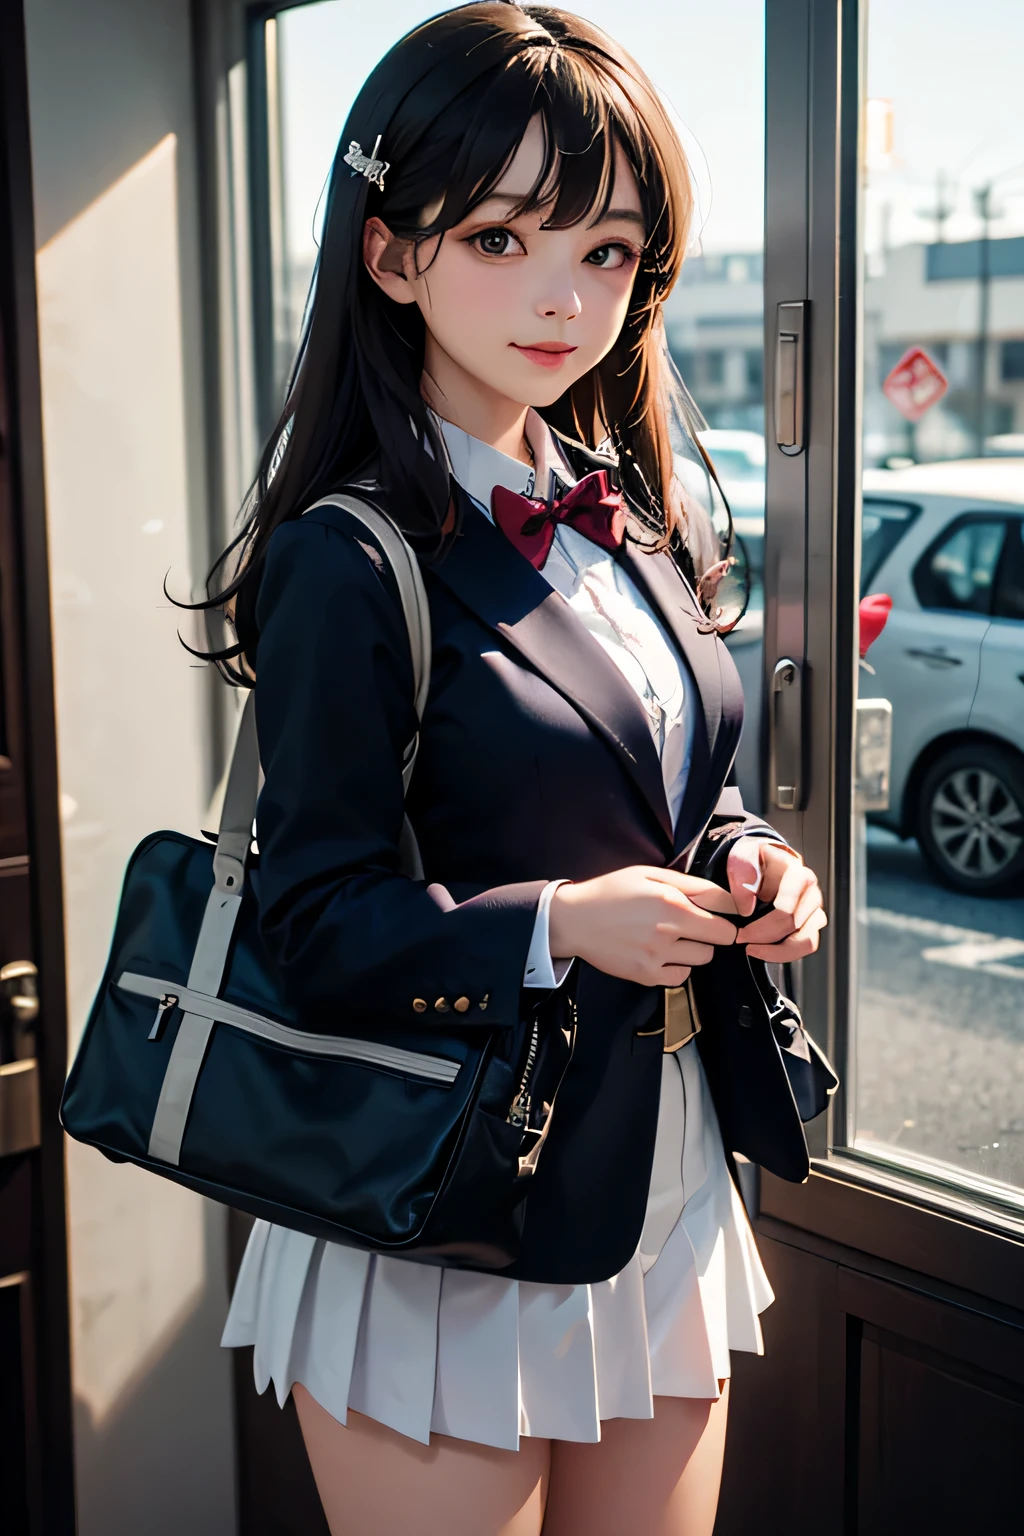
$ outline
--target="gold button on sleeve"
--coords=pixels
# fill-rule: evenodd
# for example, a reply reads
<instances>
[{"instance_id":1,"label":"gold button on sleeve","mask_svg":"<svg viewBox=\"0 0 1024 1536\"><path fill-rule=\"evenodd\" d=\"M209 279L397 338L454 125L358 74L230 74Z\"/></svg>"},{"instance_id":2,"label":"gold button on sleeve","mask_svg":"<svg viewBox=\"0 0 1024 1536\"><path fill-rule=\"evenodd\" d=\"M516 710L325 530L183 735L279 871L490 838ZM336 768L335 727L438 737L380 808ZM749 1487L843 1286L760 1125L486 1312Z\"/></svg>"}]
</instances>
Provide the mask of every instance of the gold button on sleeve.
<instances>
[{"instance_id":1,"label":"gold button on sleeve","mask_svg":"<svg viewBox=\"0 0 1024 1536\"><path fill-rule=\"evenodd\" d=\"M437 999L434 1005L435 1011L442 1013L450 1012L450 1005L446 998L442 997Z\"/></svg>"},{"instance_id":2,"label":"gold button on sleeve","mask_svg":"<svg viewBox=\"0 0 1024 1536\"><path fill-rule=\"evenodd\" d=\"M467 1012L470 1006L469 998L462 996L455 1001L453 1006L457 1012L462 1013Z\"/></svg>"},{"instance_id":3,"label":"gold button on sleeve","mask_svg":"<svg viewBox=\"0 0 1024 1536\"><path fill-rule=\"evenodd\" d=\"M426 1011L428 1006L426 1000L421 998L414 998L412 1005L413 1009L418 1013L422 1013Z\"/></svg>"}]
</instances>

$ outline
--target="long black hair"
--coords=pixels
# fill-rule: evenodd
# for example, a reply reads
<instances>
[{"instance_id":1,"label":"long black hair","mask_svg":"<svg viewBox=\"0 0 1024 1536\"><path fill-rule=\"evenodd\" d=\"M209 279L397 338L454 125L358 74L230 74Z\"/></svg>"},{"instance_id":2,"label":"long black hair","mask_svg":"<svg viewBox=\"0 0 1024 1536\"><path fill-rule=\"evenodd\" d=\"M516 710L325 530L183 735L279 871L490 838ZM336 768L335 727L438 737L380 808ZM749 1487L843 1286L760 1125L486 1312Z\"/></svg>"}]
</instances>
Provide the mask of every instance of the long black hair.
<instances>
[{"instance_id":1,"label":"long black hair","mask_svg":"<svg viewBox=\"0 0 1024 1536\"><path fill-rule=\"evenodd\" d=\"M366 80L347 118L329 178L321 242L301 336L280 416L267 441L242 512L240 530L212 570L203 609L226 609L233 619L236 643L207 654L233 682L249 683L257 639L256 600L267 544L278 525L297 516L317 498L371 470L379 479L386 508L425 559L443 556L450 495L444 456L420 390L425 326L417 306L396 304L372 281L361 256L364 223L376 214L397 237L419 245L459 224L497 186L535 115L542 121L545 149L542 168L516 213L546 208L549 227L565 227L608 210L616 150L621 148L637 180L647 235L624 326L610 353L541 413L554 428L588 447L606 442L618 457L621 487L656 546L685 542L687 517L673 464L670 418L687 404L665 348L661 306L679 274L694 206L689 171L677 133L646 74L596 26L566 11L497 1L452 9L412 30L390 49ZM380 136L377 157L389 163L382 188L344 163L353 142L369 155Z\"/></svg>"}]
</instances>

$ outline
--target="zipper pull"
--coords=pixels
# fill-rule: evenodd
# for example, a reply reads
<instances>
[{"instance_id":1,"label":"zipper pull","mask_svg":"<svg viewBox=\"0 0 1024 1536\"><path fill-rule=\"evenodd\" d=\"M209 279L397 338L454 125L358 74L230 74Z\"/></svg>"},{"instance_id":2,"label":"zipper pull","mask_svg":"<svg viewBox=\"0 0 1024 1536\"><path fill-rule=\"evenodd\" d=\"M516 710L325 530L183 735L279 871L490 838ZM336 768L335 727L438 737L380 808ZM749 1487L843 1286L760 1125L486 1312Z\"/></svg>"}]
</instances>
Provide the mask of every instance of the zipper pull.
<instances>
[{"instance_id":1,"label":"zipper pull","mask_svg":"<svg viewBox=\"0 0 1024 1536\"><path fill-rule=\"evenodd\" d=\"M531 1103L530 1094L521 1088L511 1106L508 1117L508 1123L517 1128L523 1128L528 1122Z\"/></svg>"},{"instance_id":2,"label":"zipper pull","mask_svg":"<svg viewBox=\"0 0 1024 1536\"><path fill-rule=\"evenodd\" d=\"M178 1004L178 995L166 993L160 998L154 1022L147 1037L149 1041L156 1042L160 1040L168 1013Z\"/></svg>"}]
</instances>

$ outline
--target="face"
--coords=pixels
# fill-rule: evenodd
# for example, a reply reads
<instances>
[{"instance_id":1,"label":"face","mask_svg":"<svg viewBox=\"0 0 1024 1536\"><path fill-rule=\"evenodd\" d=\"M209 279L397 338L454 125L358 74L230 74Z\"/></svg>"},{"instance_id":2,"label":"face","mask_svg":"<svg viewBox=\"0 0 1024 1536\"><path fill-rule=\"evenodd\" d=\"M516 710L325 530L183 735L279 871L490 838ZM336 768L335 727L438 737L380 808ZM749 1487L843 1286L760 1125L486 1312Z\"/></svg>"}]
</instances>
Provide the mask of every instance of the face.
<instances>
[{"instance_id":1,"label":"face","mask_svg":"<svg viewBox=\"0 0 1024 1536\"><path fill-rule=\"evenodd\" d=\"M428 331L425 372L442 394L470 381L488 392L524 406L548 406L610 351L623 326L644 240L639 192L631 169L620 149L609 211L602 219L564 229L541 228L550 208L512 218L510 211L532 187L542 165L543 135L539 119L534 119L494 194L461 223L418 250L418 271L411 250L404 253L401 274L375 271L370 240L366 251L371 272L392 297L419 305Z\"/></svg>"}]
</instances>

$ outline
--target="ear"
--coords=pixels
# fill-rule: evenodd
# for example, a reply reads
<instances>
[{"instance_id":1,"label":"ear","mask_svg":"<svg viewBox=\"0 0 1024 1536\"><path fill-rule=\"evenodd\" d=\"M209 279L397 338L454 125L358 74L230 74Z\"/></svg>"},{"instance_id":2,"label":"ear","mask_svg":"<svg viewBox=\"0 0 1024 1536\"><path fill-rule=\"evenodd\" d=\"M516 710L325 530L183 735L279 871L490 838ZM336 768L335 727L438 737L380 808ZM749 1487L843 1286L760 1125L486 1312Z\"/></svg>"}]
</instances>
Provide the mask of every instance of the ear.
<instances>
[{"instance_id":1,"label":"ear","mask_svg":"<svg viewBox=\"0 0 1024 1536\"><path fill-rule=\"evenodd\" d=\"M379 217L373 217L366 221L363 232L363 259L369 274L388 297L401 304L415 303L415 296L407 275L407 264L412 258L412 241L395 237Z\"/></svg>"}]
</instances>

